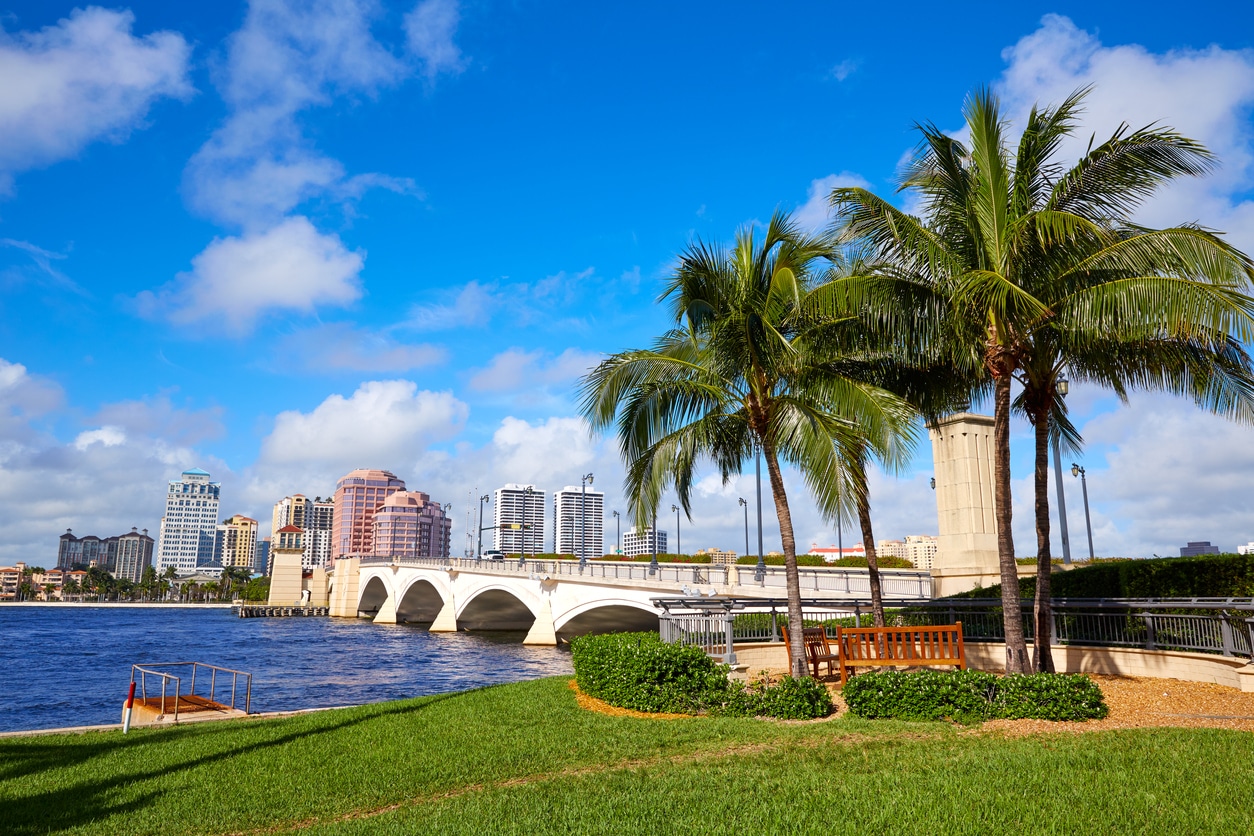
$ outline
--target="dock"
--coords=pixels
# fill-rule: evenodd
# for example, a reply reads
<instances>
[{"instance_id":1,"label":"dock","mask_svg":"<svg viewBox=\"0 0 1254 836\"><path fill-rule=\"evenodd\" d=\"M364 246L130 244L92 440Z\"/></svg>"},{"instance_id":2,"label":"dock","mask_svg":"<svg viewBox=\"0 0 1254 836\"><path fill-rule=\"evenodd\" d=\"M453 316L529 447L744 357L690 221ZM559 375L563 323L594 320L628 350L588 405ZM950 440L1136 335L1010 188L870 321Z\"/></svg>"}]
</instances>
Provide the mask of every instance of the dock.
<instances>
[{"instance_id":1,"label":"dock","mask_svg":"<svg viewBox=\"0 0 1254 836\"><path fill-rule=\"evenodd\" d=\"M306 617L329 616L329 606L282 606L260 605L239 605L232 607L233 612L242 618Z\"/></svg>"}]
</instances>

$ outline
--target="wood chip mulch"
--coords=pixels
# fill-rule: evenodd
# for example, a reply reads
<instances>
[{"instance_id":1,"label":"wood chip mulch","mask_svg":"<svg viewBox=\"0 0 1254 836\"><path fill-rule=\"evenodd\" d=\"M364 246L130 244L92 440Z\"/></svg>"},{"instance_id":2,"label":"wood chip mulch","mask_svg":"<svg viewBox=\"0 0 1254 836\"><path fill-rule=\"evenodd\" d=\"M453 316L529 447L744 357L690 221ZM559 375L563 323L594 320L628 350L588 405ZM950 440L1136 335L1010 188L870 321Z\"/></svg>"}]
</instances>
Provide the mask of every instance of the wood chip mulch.
<instances>
[{"instance_id":1,"label":"wood chip mulch","mask_svg":"<svg viewBox=\"0 0 1254 836\"><path fill-rule=\"evenodd\" d=\"M614 706L601 700L585 694L578 688L576 680L572 678L568 683L570 688L574 693L578 705L583 709L611 716L661 720L690 719L694 715L667 713L648 713Z\"/></svg>"}]
</instances>

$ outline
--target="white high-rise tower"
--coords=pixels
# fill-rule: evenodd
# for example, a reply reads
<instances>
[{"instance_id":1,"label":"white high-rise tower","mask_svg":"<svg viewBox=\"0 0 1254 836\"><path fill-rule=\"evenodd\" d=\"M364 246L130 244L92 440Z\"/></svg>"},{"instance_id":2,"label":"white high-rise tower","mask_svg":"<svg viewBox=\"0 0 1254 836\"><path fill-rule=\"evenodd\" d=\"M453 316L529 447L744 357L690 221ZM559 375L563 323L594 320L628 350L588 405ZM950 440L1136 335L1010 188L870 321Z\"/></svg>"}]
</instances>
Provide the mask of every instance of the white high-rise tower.
<instances>
[{"instance_id":1,"label":"white high-rise tower","mask_svg":"<svg viewBox=\"0 0 1254 836\"><path fill-rule=\"evenodd\" d=\"M199 565L212 561L218 520L220 484L210 481L210 474L198 467L182 472L182 479L168 482L165 514L161 520L155 568L159 575L172 565L180 573L190 573Z\"/></svg>"},{"instance_id":2,"label":"white high-rise tower","mask_svg":"<svg viewBox=\"0 0 1254 836\"><path fill-rule=\"evenodd\" d=\"M534 555L542 552L544 540L545 502L545 492L530 485L508 484L495 491L495 540L495 547L506 554L517 554Z\"/></svg>"},{"instance_id":3,"label":"white high-rise tower","mask_svg":"<svg viewBox=\"0 0 1254 836\"><path fill-rule=\"evenodd\" d=\"M567 486L554 494L554 512L556 540L556 550L558 554L571 554L589 559L600 558L605 554L603 532L604 493L588 487L582 490L579 486Z\"/></svg>"}]
</instances>

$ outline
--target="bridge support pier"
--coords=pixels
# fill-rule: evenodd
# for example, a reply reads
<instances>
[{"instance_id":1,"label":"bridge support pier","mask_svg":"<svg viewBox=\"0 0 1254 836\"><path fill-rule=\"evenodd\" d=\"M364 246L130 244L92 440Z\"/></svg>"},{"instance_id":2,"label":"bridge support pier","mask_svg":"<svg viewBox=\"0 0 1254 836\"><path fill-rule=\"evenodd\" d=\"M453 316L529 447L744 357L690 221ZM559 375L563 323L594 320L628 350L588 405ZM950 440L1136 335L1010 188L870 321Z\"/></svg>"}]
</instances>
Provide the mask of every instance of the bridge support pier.
<instances>
[{"instance_id":1,"label":"bridge support pier","mask_svg":"<svg viewBox=\"0 0 1254 836\"><path fill-rule=\"evenodd\" d=\"M433 622L429 628L429 632L457 632L455 601L451 594L448 599L444 602L441 609Z\"/></svg>"},{"instance_id":2,"label":"bridge support pier","mask_svg":"<svg viewBox=\"0 0 1254 836\"><path fill-rule=\"evenodd\" d=\"M373 619L373 623L390 624L397 624L397 603L392 595L390 595L380 608Z\"/></svg>"},{"instance_id":3,"label":"bridge support pier","mask_svg":"<svg viewBox=\"0 0 1254 836\"><path fill-rule=\"evenodd\" d=\"M542 600L539 612L523 643L525 645L557 646L557 642L554 623L552 615L551 604L546 595Z\"/></svg>"},{"instance_id":4,"label":"bridge support pier","mask_svg":"<svg viewBox=\"0 0 1254 836\"><path fill-rule=\"evenodd\" d=\"M340 558L336 563L334 569L335 586L329 604L329 615L335 617L356 618L359 595L360 558Z\"/></svg>"}]
</instances>

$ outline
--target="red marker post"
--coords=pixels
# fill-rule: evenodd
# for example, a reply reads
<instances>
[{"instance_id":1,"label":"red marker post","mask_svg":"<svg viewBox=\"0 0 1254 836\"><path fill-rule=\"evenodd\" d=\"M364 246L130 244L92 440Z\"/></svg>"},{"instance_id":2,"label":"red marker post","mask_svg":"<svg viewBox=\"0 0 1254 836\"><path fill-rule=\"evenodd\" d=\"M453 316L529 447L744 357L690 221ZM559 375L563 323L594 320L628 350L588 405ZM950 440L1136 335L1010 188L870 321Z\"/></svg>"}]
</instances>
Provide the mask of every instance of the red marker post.
<instances>
[{"instance_id":1,"label":"red marker post","mask_svg":"<svg viewBox=\"0 0 1254 836\"><path fill-rule=\"evenodd\" d=\"M130 686L128 696L126 700L125 707L123 729L123 734L128 733L130 728L136 683L132 680Z\"/></svg>"}]
</instances>

